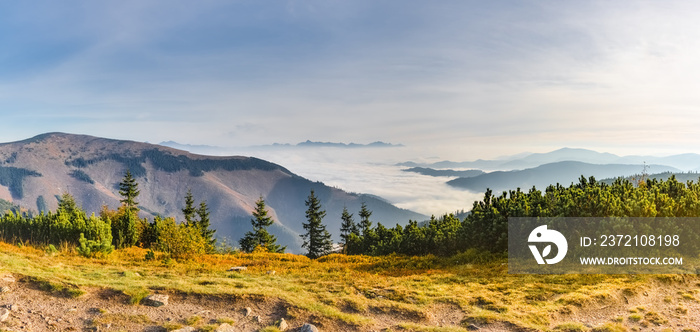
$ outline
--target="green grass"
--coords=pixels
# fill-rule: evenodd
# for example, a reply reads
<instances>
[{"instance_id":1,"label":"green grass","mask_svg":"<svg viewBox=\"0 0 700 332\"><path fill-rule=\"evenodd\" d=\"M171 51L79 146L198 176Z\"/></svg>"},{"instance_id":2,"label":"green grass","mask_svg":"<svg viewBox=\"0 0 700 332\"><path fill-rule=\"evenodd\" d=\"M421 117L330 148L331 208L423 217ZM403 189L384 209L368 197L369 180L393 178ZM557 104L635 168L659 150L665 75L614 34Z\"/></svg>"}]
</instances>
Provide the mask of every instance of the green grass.
<instances>
[{"instance_id":1,"label":"green grass","mask_svg":"<svg viewBox=\"0 0 700 332\"><path fill-rule=\"evenodd\" d=\"M195 315L188 318L184 320L185 325L190 326L195 326L200 323L202 322L202 318L199 316Z\"/></svg>"},{"instance_id":2,"label":"green grass","mask_svg":"<svg viewBox=\"0 0 700 332\"><path fill-rule=\"evenodd\" d=\"M26 281L35 284L40 290L59 296L70 298L77 298L86 293L76 286L71 285L67 285L60 283L56 282L52 282L41 278L32 277L28 277Z\"/></svg>"},{"instance_id":3,"label":"green grass","mask_svg":"<svg viewBox=\"0 0 700 332\"><path fill-rule=\"evenodd\" d=\"M216 319L216 321L217 324L222 324L226 323L232 325L236 324L234 323L236 322L232 319L228 318L220 318Z\"/></svg>"}]
</instances>

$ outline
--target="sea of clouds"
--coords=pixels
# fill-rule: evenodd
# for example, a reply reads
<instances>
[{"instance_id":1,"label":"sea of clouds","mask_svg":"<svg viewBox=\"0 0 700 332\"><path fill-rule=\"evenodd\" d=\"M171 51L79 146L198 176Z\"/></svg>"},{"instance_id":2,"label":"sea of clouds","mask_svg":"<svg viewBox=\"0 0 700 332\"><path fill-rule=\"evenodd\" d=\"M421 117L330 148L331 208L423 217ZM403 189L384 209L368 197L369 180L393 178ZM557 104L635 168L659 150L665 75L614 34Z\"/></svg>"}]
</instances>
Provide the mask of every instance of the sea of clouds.
<instances>
[{"instance_id":1,"label":"sea of clouds","mask_svg":"<svg viewBox=\"0 0 700 332\"><path fill-rule=\"evenodd\" d=\"M364 148L292 147L255 147L237 151L238 153L252 156L276 163L297 174L313 181L319 181L331 186L350 192L376 195L399 207L427 215L439 216L446 213L471 210L474 201L483 198L483 193L476 193L454 188L446 184L452 177L434 177L403 171L409 167L396 165L398 163L408 161L425 161L411 156L411 150L402 147Z\"/></svg>"}]
</instances>

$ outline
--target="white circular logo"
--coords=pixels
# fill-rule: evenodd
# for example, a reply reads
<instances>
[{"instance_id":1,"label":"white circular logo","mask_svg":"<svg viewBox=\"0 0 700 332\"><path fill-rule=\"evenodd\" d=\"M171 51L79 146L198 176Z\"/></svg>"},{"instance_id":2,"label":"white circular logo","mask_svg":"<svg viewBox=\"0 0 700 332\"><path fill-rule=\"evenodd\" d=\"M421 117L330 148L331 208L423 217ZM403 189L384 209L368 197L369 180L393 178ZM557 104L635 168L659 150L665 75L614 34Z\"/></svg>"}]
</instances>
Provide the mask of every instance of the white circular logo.
<instances>
[{"instance_id":1,"label":"white circular logo","mask_svg":"<svg viewBox=\"0 0 700 332\"><path fill-rule=\"evenodd\" d=\"M568 249L568 244L566 238L559 232L555 230L548 230L545 224L534 229L530 234L528 238L528 243L553 243L557 248L557 253L555 257L547 259L545 259L552 251L552 244L546 246L541 254L535 245L529 245L529 247L538 264L555 264L564 259Z\"/></svg>"}]
</instances>

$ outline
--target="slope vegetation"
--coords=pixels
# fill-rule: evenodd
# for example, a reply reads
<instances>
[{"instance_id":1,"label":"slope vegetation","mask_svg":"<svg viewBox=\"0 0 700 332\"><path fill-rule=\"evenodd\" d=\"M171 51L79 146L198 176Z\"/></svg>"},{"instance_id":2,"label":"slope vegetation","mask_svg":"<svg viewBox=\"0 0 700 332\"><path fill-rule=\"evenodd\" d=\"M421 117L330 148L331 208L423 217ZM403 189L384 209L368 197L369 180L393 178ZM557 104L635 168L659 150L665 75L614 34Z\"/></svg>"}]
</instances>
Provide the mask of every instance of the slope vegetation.
<instances>
[{"instance_id":1,"label":"slope vegetation","mask_svg":"<svg viewBox=\"0 0 700 332\"><path fill-rule=\"evenodd\" d=\"M330 232L337 236L342 208L346 206L351 211L359 210L362 200L374 211L373 220L386 224L407 223L409 219L424 220L425 216L397 208L386 202L369 196L352 194L299 177L283 167L257 158L236 156L218 157L198 155L166 147L144 143L61 133L49 133L18 142L0 144L0 198L34 211L56 210L57 198L65 192L69 192L86 211L100 211L102 204L114 209L119 206L118 184L127 169L137 177L141 193L137 200L142 210L153 215L174 216L181 220L185 194L190 188L197 202L206 200L211 212L212 227L217 229L217 236L234 244L250 227L249 220L256 200L262 196L267 200L271 215L277 221L270 230L293 252L300 252L300 237L304 215L304 201L311 189L315 190L327 212L326 223Z\"/></svg>"}]
</instances>

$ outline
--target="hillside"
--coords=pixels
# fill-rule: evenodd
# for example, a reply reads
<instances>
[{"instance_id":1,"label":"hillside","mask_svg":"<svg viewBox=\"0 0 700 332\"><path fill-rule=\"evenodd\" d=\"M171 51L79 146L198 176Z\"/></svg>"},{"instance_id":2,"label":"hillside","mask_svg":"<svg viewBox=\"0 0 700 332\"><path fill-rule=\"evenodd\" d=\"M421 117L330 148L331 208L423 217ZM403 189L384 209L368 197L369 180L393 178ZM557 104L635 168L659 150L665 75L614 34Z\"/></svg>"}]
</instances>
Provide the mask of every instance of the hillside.
<instances>
[{"instance_id":1,"label":"hillside","mask_svg":"<svg viewBox=\"0 0 700 332\"><path fill-rule=\"evenodd\" d=\"M593 176L598 179L625 176L641 173L643 169L641 165L633 165L615 164L601 165L572 161L551 163L523 170L509 171L496 171L472 177L463 177L449 181L448 185L476 192L484 191L489 188L496 192L518 188L526 190L535 186L543 191L548 185L559 183L565 186L577 181L581 175L588 177ZM651 165L652 169L664 172L679 172L676 168L660 165Z\"/></svg>"},{"instance_id":2,"label":"hillside","mask_svg":"<svg viewBox=\"0 0 700 332\"><path fill-rule=\"evenodd\" d=\"M437 177L472 177L480 175L486 173L480 170L467 170L463 171L447 170L440 170L428 168L420 167L411 167L413 168L404 169L403 172L412 172L424 175L432 176Z\"/></svg>"},{"instance_id":3,"label":"hillside","mask_svg":"<svg viewBox=\"0 0 700 332\"><path fill-rule=\"evenodd\" d=\"M337 240L342 208L346 206L351 212L358 211L363 200L373 212L372 220L386 224L406 223L409 219L424 220L425 216L395 207L385 201L368 196L348 193L298 176L281 166L257 158L236 156L216 157L193 154L172 148L144 143L61 133L49 133L22 141L0 144L0 198L34 211L56 209L58 196L68 191L87 212L99 211L103 204L115 209L119 205L118 184L128 168L137 179L141 193L137 200L143 212L154 215L175 216L180 220L186 192L190 188L197 203L203 200L207 202L211 212L212 227L217 229L217 237L236 242L250 227L249 221L255 202L260 196L264 197L274 219L278 221L270 230L291 252L300 252L300 239L298 235L303 232L302 224L305 220L305 199L313 188L328 213L324 221Z\"/></svg>"}]
</instances>

